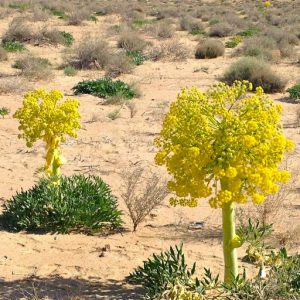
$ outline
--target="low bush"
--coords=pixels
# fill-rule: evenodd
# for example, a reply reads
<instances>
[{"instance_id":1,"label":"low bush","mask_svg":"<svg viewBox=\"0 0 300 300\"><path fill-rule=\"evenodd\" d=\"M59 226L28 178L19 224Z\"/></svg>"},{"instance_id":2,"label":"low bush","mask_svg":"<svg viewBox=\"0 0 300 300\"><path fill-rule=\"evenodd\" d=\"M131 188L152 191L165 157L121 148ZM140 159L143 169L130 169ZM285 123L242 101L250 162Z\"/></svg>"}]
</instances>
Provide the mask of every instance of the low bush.
<instances>
[{"instance_id":1,"label":"low bush","mask_svg":"<svg viewBox=\"0 0 300 300\"><path fill-rule=\"evenodd\" d=\"M217 40L209 39L207 39L198 45L196 49L195 56L197 59L214 58L221 56L224 54L225 48L222 42Z\"/></svg>"},{"instance_id":2,"label":"low bush","mask_svg":"<svg viewBox=\"0 0 300 300\"><path fill-rule=\"evenodd\" d=\"M243 30L237 33L237 35L244 37L250 37L257 34L259 31L259 29L251 27L250 28Z\"/></svg>"},{"instance_id":3,"label":"low bush","mask_svg":"<svg viewBox=\"0 0 300 300\"><path fill-rule=\"evenodd\" d=\"M3 118L10 113L10 110L6 107L1 107L0 110L0 116Z\"/></svg>"},{"instance_id":4,"label":"low bush","mask_svg":"<svg viewBox=\"0 0 300 300\"><path fill-rule=\"evenodd\" d=\"M120 37L117 44L119 48L122 48L127 51L143 51L145 48L147 44L146 41L141 38L136 34L132 32L124 32Z\"/></svg>"},{"instance_id":5,"label":"low bush","mask_svg":"<svg viewBox=\"0 0 300 300\"><path fill-rule=\"evenodd\" d=\"M0 46L0 61L6 61L8 58L7 52L4 48Z\"/></svg>"},{"instance_id":6,"label":"low bush","mask_svg":"<svg viewBox=\"0 0 300 300\"><path fill-rule=\"evenodd\" d=\"M240 44L242 40L242 37L238 35L235 36L230 38L230 40L225 43L226 48L234 48Z\"/></svg>"},{"instance_id":7,"label":"low bush","mask_svg":"<svg viewBox=\"0 0 300 300\"><path fill-rule=\"evenodd\" d=\"M89 15L90 17L90 12L88 10L84 9L78 9L76 10L71 12L68 16L68 25L78 25L82 24L83 21L88 19Z\"/></svg>"},{"instance_id":8,"label":"low bush","mask_svg":"<svg viewBox=\"0 0 300 300\"><path fill-rule=\"evenodd\" d=\"M228 23L222 22L223 23L218 23L211 26L209 32L209 36L212 37L225 37L231 35L234 31L234 27Z\"/></svg>"},{"instance_id":9,"label":"low bush","mask_svg":"<svg viewBox=\"0 0 300 300\"><path fill-rule=\"evenodd\" d=\"M200 21L191 17L192 16L185 16L180 19L180 30L187 31L192 34L198 34L199 32L203 32L203 27Z\"/></svg>"},{"instance_id":10,"label":"low bush","mask_svg":"<svg viewBox=\"0 0 300 300\"><path fill-rule=\"evenodd\" d=\"M175 30L173 26L173 25L168 22L160 22L156 27L156 33L157 37L164 39L168 38L172 38L174 36Z\"/></svg>"},{"instance_id":11,"label":"low bush","mask_svg":"<svg viewBox=\"0 0 300 300\"><path fill-rule=\"evenodd\" d=\"M141 284L146 290L146 297L151 299L158 294L168 289L170 285L174 285L179 283L185 286L195 285L195 282L193 282L192 277L195 272L196 266L195 262L190 269L186 263L185 256L182 249L182 245L179 247L175 245L175 249L172 247L168 250L158 255L153 254L153 258L149 258L148 260L143 262L143 266L135 269L133 273L130 274L128 278L129 282L136 284Z\"/></svg>"},{"instance_id":12,"label":"low bush","mask_svg":"<svg viewBox=\"0 0 300 300\"><path fill-rule=\"evenodd\" d=\"M300 83L297 84L288 89L287 90L287 91L292 99L300 99Z\"/></svg>"},{"instance_id":13,"label":"low bush","mask_svg":"<svg viewBox=\"0 0 300 300\"><path fill-rule=\"evenodd\" d=\"M64 69L64 74L67 76L75 76L77 73L76 67L75 69L73 66L66 66Z\"/></svg>"},{"instance_id":14,"label":"low bush","mask_svg":"<svg viewBox=\"0 0 300 300\"><path fill-rule=\"evenodd\" d=\"M23 78L21 77L12 76L10 77L0 77L0 94L10 94L15 93L17 94L22 93L29 88L28 82Z\"/></svg>"},{"instance_id":15,"label":"low bush","mask_svg":"<svg viewBox=\"0 0 300 300\"><path fill-rule=\"evenodd\" d=\"M96 80L88 80L80 82L75 86L73 88L75 94L90 94L98 97L105 98L114 97L118 96L124 99L131 99L138 95L133 87L119 80L113 81L110 77L106 77Z\"/></svg>"},{"instance_id":16,"label":"low bush","mask_svg":"<svg viewBox=\"0 0 300 300\"><path fill-rule=\"evenodd\" d=\"M18 231L21 230L31 231L68 233L74 231L91 233L100 231L106 228L112 229L118 227L122 224L121 217L122 214L117 205L117 200L111 195L111 191L108 185L100 178L96 176L85 177L82 175L74 175L70 177L61 176L59 185L54 185L50 179L42 179L32 188L27 191L18 192L14 197L5 204L3 213L0 217L0 224L5 228Z\"/></svg>"},{"instance_id":17,"label":"low bush","mask_svg":"<svg viewBox=\"0 0 300 300\"><path fill-rule=\"evenodd\" d=\"M70 47L68 46L72 46L72 44L73 44L75 40L72 34L68 32L62 31L58 32L60 33L64 40L64 44L63 42L64 45Z\"/></svg>"},{"instance_id":18,"label":"low bush","mask_svg":"<svg viewBox=\"0 0 300 300\"><path fill-rule=\"evenodd\" d=\"M74 48L69 50L66 54L65 59L67 65L71 65L76 68L83 69L91 69L95 68L98 69L102 69L107 66L111 57L111 50L108 45L108 43L97 38L88 36L78 43Z\"/></svg>"},{"instance_id":19,"label":"low bush","mask_svg":"<svg viewBox=\"0 0 300 300\"><path fill-rule=\"evenodd\" d=\"M286 81L273 73L268 64L267 64L261 60L251 57L245 57L234 63L228 68L221 80L231 85L235 80L247 80L252 83L254 88L261 86L265 92L270 93L282 92L286 84Z\"/></svg>"},{"instance_id":20,"label":"low bush","mask_svg":"<svg viewBox=\"0 0 300 300\"><path fill-rule=\"evenodd\" d=\"M127 50L126 55L132 60L133 64L138 66L143 64L143 62L147 60L147 56L146 56L140 51L128 51Z\"/></svg>"},{"instance_id":21,"label":"low bush","mask_svg":"<svg viewBox=\"0 0 300 300\"><path fill-rule=\"evenodd\" d=\"M2 47L8 52L20 52L24 50L25 50L25 46L21 43L17 41L6 41L2 43Z\"/></svg>"},{"instance_id":22,"label":"low bush","mask_svg":"<svg viewBox=\"0 0 300 300\"><path fill-rule=\"evenodd\" d=\"M107 67L106 68L106 75L109 77L113 77L113 78L117 77L122 74L126 74L131 73L134 67L133 61L126 54L126 53L121 52L123 53L117 53L111 56L111 58Z\"/></svg>"},{"instance_id":23,"label":"low bush","mask_svg":"<svg viewBox=\"0 0 300 300\"><path fill-rule=\"evenodd\" d=\"M21 70L22 71L22 75L29 79L34 80L45 80L53 76L52 70L48 67L51 65L48 59L37 57L31 55L27 55L17 60L13 65L13 67Z\"/></svg>"}]
</instances>

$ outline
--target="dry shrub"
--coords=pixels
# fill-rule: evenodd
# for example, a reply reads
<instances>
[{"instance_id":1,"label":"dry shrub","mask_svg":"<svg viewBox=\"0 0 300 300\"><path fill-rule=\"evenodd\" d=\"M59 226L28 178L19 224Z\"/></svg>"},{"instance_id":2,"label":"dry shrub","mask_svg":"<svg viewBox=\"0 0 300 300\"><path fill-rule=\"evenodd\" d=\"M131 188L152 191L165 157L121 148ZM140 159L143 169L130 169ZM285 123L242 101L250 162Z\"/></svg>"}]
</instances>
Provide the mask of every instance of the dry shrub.
<instances>
[{"instance_id":1,"label":"dry shrub","mask_svg":"<svg viewBox=\"0 0 300 300\"><path fill-rule=\"evenodd\" d=\"M50 16L48 12L44 9L43 9L39 6L34 6L32 12L32 21L36 22L38 21L42 21L44 22L48 20Z\"/></svg>"},{"instance_id":2,"label":"dry shrub","mask_svg":"<svg viewBox=\"0 0 300 300\"><path fill-rule=\"evenodd\" d=\"M201 22L198 20L193 18L193 17L186 15L188 16L183 16L180 20L180 30L187 31L191 33L195 31L198 31L203 29Z\"/></svg>"},{"instance_id":3,"label":"dry shrub","mask_svg":"<svg viewBox=\"0 0 300 300\"><path fill-rule=\"evenodd\" d=\"M163 60L178 61L186 60L188 58L189 54L189 50L188 50L186 45L183 43L177 40L170 40L172 41L165 42L156 47L151 48L148 53L147 56L153 61Z\"/></svg>"},{"instance_id":4,"label":"dry shrub","mask_svg":"<svg viewBox=\"0 0 300 300\"><path fill-rule=\"evenodd\" d=\"M145 219L153 210L161 205L168 194L168 191L166 187L166 182L161 182L159 175L153 174L152 173L151 177L145 178L143 175L145 171L143 168L137 168L130 172L123 172L123 179L125 187L125 192L121 195L125 203L128 210L129 215L133 224L133 231L136 231L138 225L144 221Z\"/></svg>"},{"instance_id":5,"label":"dry shrub","mask_svg":"<svg viewBox=\"0 0 300 300\"><path fill-rule=\"evenodd\" d=\"M33 31L28 25L25 21L23 17L18 17L13 19L9 25L8 29L2 37L2 42L15 41L24 42L28 42L35 38L35 35Z\"/></svg>"},{"instance_id":6,"label":"dry shrub","mask_svg":"<svg viewBox=\"0 0 300 300\"><path fill-rule=\"evenodd\" d=\"M164 39L167 38L172 38L174 36L175 30L173 26L173 25L168 22L160 22L156 27L156 33L157 37Z\"/></svg>"},{"instance_id":7,"label":"dry shrub","mask_svg":"<svg viewBox=\"0 0 300 300\"><path fill-rule=\"evenodd\" d=\"M7 52L1 47L0 48L0 61L6 61L8 58Z\"/></svg>"},{"instance_id":8,"label":"dry shrub","mask_svg":"<svg viewBox=\"0 0 300 300\"><path fill-rule=\"evenodd\" d=\"M96 37L87 36L87 37L83 39L80 43L74 46L73 48L66 52L65 58L66 62L66 65L71 65L76 68L83 69L91 69L93 68L102 69L109 64L109 61L111 57L111 50L107 42L100 40Z\"/></svg>"},{"instance_id":9,"label":"dry shrub","mask_svg":"<svg viewBox=\"0 0 300 300\"><path fill-rule=\"evenodd\" d=\"M282 92L285 89L286 81L275 74L273 72L268 64L261 60L253 57L245 57L234 63L227 69L224 75L221 80L231 85L235 80L247 80L252 83L254 88L260 86L264 89L265 92L270 93Z\"/></svg>"},{"instance_id":10,"label":"dry shrub","mask_svg":"<svg viewBox=\"0 0 300 300\"><path fill-rule=\"evenodd\" d=\"M35 44L49 44L56 45L61 44L61 45L65 44L65 40L61 32L55 29L48 29L45 27L36 35L35 40Z\"/></svg>"},{"instance_id":11,"label":"dry shrub","mask_svg":"<svg viewBox=\"0 0 300 300\"><path fill-rule=\"evenodd\" d=\"M127 74L131 73L134 67L134 66L131 59L124 53L117 53L113 55L112 55L106 68L106 75L113 78L118 76L122 74Z\"/></svg>"},{"instance_id":12,"label":"dry shrub","mask_svg":"<svg viewBox=\"0 0 300 300\"><path fill-rule=\"evenodd\" d=\"M71 12L68 16L68 25L79 25L90 16L90 12L86 9L84 9L80 8L82 9L77 9Z\"/></svg>"},{"instance_id":13,"label":"dry shrub","mask_svg":"<svg viewBox=\"0 0 300 300\"><path fill-rule=\"evenodd\" d=\"M27 81L23 78L17 77L0 77L0 94L20 93L21 93L28 89L28 85Z\"/></svg>"},{"instance_id":14,"label":"dry shrub","mask_svg":"<svg viewBox=\"0 0 300 300\"><path fill-rule=\"evenodd\" d=\"M145 48L147 44L145 40L143 40L140 36L133 32L123 32L120 37L117 44L119 48L121 48L127 51L143 51Z\"/></svg>"},{"instance_id":15,"label":"dry shrub","mask_svg":"<svg viewBox=\"0 0 300 300\"><path fill-rule=\"evenodd\" d=\"M38 57L33 56L29 54L21 58L15 62L14 67L15 67L21 70L21 74L30 80L46 80L52 77L53 75L52 71L49 66L49 60Z\"/></svg>"},{"instance_id":16,"label":"dry shrub","mask_svg":"<svg viewBox=\"0 0 300 300\"><path fill-rule=\"evenodd\" d=\"M202 42L197 46L195 54L195 57L199 59L210 58L215 58L224 54L225 50L225 48L222 42L217 40L211 39L207 39Z\"/></svg>"},{"instance_id":17,"label":"dry shrub","mask_svg":"<svg viewBox=\"0 0 300 300\"><path fill-rule=\"evenodd\" d=\"M223 23L219 23L212 25L209 31L209 36L212 37L225 37L230 35L233 34L234 30L234 27L228 23L222 22Z\"/></svg>"}]
</instances>

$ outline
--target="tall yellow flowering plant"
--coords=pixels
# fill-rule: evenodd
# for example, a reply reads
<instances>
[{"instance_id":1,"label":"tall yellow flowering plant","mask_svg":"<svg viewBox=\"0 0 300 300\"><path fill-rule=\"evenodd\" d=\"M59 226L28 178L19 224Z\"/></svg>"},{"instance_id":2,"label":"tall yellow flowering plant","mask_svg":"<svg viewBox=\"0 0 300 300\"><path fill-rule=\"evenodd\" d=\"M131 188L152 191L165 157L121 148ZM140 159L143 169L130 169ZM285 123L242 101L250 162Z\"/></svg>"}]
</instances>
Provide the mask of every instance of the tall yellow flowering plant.
<instances>
[{"instance_id":1,"label":"tall yellow flowering plant","mask_svg":"<svg viewBox=\"0 0 300 300\"><path fill-rule=\"evenodd\" d=\"M177 100L171 105L170 110L165 118L160 135L156 140L156 144L159 150L155 158L157 165L166 165L168 171L174 178L168 182L168 188L177 195L170 200L170 204L194 207L198 205L198 199L207 198L211 208L222 208L223 226L223 244L225 267L225 282L231 282L233 276L237 276L238 272L236 248L241 245L241 240L235 233L234 209L235 203L243 204L250 200L256 204L262 203L266 195L277 192L279 183L287 182L290 177L289 172L279 169L279 165L283 158L284 152L293 150L293 142L285 138L282 132L282 126L280 122L281 106L276 104L264 94L262 88L258 88L251 94L252 87L250 83L237 81L231 86L221 83L214 85L205 93L201 92L198 88L184 89L179 93Z\"/></svg>"},{"instance_id":2,"label":"tall yellow flowering plant","mask_svg":"<svg viewBox=\"0 0 300 300\"><path fill-rule=\"evenodd\" d=\"M24 138L28 147L32 147L36 141L41 139L46 143L45 147L46 151L44 171L48 175L56 177L60 175L60 167L64 162L60 149L59 150L60 143L66 139L66 135L73 137L77 136L76 132L80 127L80 115L78 111L79 103L76 99L67 99L63 101L64 94L58 90L52 90L48 92L43 89L37 89L27 93L24 97L23 106L15 112L14 117L18 119L20 124L19 129L21 132L18 138Z\"/></svg>"}]
</instances>

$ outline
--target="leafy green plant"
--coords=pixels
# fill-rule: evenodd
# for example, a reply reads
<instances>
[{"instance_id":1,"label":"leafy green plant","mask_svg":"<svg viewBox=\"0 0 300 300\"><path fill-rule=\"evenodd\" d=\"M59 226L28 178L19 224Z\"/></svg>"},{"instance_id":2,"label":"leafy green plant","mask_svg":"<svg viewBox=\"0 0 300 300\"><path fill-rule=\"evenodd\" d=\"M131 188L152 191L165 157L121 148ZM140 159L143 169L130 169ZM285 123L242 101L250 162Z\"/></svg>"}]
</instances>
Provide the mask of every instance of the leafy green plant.
<instances>
[{"instance_id":1,"label":"leafy green plant","mask_svg":"<svg viewBox=\"0 0 300 300\"><path fill-rule=\"evenodd\" d=\"M133 63L138 66L143 64L144 61L148 59L147 58L141 51L126 51L126 55L131 58Z\"/></svg>"},{"instance_id":2,"label":"leafy green plant","mask_svg":"<svg viewBox=\"0 0 300 300\"><path fill-rule=\"evenodd\" d=\"M235 48L237 45L241 43L242 39L242 37L238 35L235 36L230 38L230 40L225 43L226 48Z\"/></svg>"},{"instance_id":3,"label":"leafy green plant","mask_svg":"<svg viewBox=\"0 0 300 300\"><path fill-rule=\"evenodd\" d=\"M75 67L71 66L66 66L64 69L64 74L67 76L75 76L77 73L77 69Z\"/></svg>"},{"instance_id":4,"label":"leafy green plant","mask_svg":"<svg viewBox=\"0 0 300 300\"><path fill-rule=\"evenodd\" d=\"M6 41L2 43L2 46L6 51L11 52L20 52L26 49L25 48L25 47L23 43L16 41Z\"/></svg>"},{"instance_id":5,"label":"leafy green plant","mask_svg":"<svg viewBox=\"0 0 300 300\"><path fill-rule=\"evenodd\" d=\"M115 97L121 97L124 99L131 99L137 95L136 91L130 85L123 82L119 80L114 81L108 77L104 77L96 80L88 80L79 82L76 86L72 87L76 94L90 94L95 96L104 98Z\"/></svg>"},{"instance_id":6,"label":"leafy green plant","mask_svg":"<svg viewBox=\"0 0 300 300\"><path fill-rule=\"evenodd\" d=\"M259 31L259 29L255 28L249 28L247 29L242 31L237 34L238 35L244 37L250 37L258 33Z\"/></svg>"},{"instance_id":7,"label":"leafy green plant","mask_svg":"<svg viewBox=\"0 0 300 300\"><path fill-rule=\"evenodd\" d=\"M64 38L64 42L65 46L69 47L70 46L74 43L75 40L72 34L68 32L62 31L60 31L60 33L63 37Z\"/></svg>"},{"instance_id":8,"label":"leafy green plant","mask_svg":"<svg viewBox=\"0 0 300 300\"><path fill-rule=\"evenodd\" d=\"M4 116L8 115L10 112L10 110L6 107L1 107L0 110L0 117L1 115L3 119L4 117Z\"/></svg>"},{"instance_id":9,"label":"leafy green plant","mask_svg":"<svg viewBox=\"0 0 300 300\"><path fill-rule=\"evenodd\" d=\"M118 118L120 116L121 108L117 109L109 113L109 114L106 116L112 120L114 120Z\"/></svg>"},{"instance_id":10,"label":"leafy green plant","mask_svg":"<svg viewBox=\"0 0 300 300\"><path fill-rule=\"evenodd\" d=\"M146 290L146 296L150 298L166 290L170 284L172 285L180 283L186 286L195 286L195 280L192 279L196 269L196 263L192 264L194 265L190 269L186 263L185 256L182 249L182 245L179 246L170 247L170 249L158 255L154 254L153 253L153 257L144 262L143 267L140 266L134 270L134 272L130 274L128 278L129 282L136 284L141 284Z\"/></svg>"},{"instance_id":11,"label":"leafy green plant","mask_svg":"<svg viewBox=\"0 0 300 300\"><path fill-rule=\"evenodd\" d=\"M289 92L290 98L295 99L300 99L300 83L297 84L288 89L287 88L287 92Z\"/></svg>"},{"instance_id":12,"label":"leafy green plant","mask_svg":"<svg viewBox=\"0 0 300 300\"><path fill-rule=\"evenodd\" d=\"M52 184L51 178L42 179L32 188L27 191L23 191L19 192L10 200L4 204L4 210L3 214L0 218L0 223L5 228L18 231L20 230L65 233L74 231L91 233L100 231L106 229L118 228L122 223L121 217L122 213L118 208L116 198L112 196L110 188L100 177L94 176L73 175L69 177L62 176L58 185Z\"/></svg>"},{"instance_id":13,"label":"leafy green plant","mask_svg":"<svg viewBox=\"0 0 300 300\"><path fill-rule=\"evenodd\" d=\"M50 7L46 5L46 6L43 7L50 12L53 16L56 16L60 18L61 19L65 19L67 17L64 11L58 9L54 7Z\"/></svg>"}]
</instances>

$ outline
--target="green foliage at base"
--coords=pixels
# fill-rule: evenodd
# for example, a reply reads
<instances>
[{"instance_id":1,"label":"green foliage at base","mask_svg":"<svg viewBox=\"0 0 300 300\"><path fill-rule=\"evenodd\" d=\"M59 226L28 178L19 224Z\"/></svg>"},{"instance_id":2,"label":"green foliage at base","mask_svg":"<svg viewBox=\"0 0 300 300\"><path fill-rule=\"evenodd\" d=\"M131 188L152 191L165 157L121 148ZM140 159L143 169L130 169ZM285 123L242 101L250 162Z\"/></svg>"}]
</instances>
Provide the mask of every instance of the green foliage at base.
<instances>
[{"instance_id":1,"label":"green foliage at base","mask_svg":"<svg viewBox=\"0 0 300 300\"><path fill-rule=\"evenodd\" d=\"M250 37L258 33L259 31L259 29L255 28L250 28L246 29L238 33L237 35L244 37Z\"/></svg>"},{"instance_id":2,"label":"green foliage at base","mask_svg":"<svg viewBox=\"0 0 300 300\"><path fill-rule=\"evenodd\" d=\"M75 76L77 73L77 69L75 67L71 66L66 66L64 69L64 74L67 76Z\"/></svg>"},{"instance_id":3,"label":"green foliage at base","mask_svg":"<svg viewBox=\"0 0 300 300\"><path fill-rule=\"evenodd\" d=\"M122 214L117 205L117 201L112 195L109 186L96 176L92 176L86 177L82 175L76 175L68 177L61 177L57 185L53 184L52 178L42 179L32 188L27 191L18 192L15 196L4 205L4 211L0 218L0 223L4 228L17 231L22 230L32 231L68 233L73 231L91 233L100 231L106 229L111 229L119 227L122 223L121 216Z\"/></svg>"},{"instance_id":4,"label":"green foliage at base","mask_svg":"<svg viewBox=\"0 0 300 300\"><path fill-rule=\"evenodd\" d=\"M126 99L132 99L137 95L135 90L130 85L123 82L119 80L114 81L108 77L104 77L96 80L88 80L80 82L75 86L73 88L76 94L90 94L99 97L103 98L116 97L120 97Z\"/></svg>"},{"instance_id":5,"label":"green foliage at base","mask_svg":"<svg viewBox=\"0 0 300 300\"><path fill-rule=\"evenodd\" d=\"M148 59L147 58L141 51L128 51L127 50L126 55L131 58L133 63L138 66L143 64L144 61Z\"/></svg>"},{"instance_id":6,"label":"green foliage at base","mask_svg":"<svg viewBox=\"0 0 300 300\"><path fill-rule=\"evenodd\" d=\"M168 286L179 283L187 286L192 285L196 286L194 281L193 283L192 276L194 275L196 264L193 265L191 269L189 269L186 263L185 256L182 249L182 245L180 246L175 246L175 250L172 246L168 251L160 253L159 255L153 254L153 257L144 262L143 266L135 269L133 273L130 274L128 278L129 282L137 284L141 284L146 290L146 297L150 298L166 290Z\"/></svg>"},{"instance_id":7,"label":"green foliage at base","mask_svg":"<svg viewBox=\"0 0 300 300\"><path fill-rule=\"evenodd\" d=\"M25 45L24 47L23 43L16 41L6 41L2 43L2 47L7 51L10 52L20 52L24 50L25 50Z\"/></svg>"},{"instance_id":8,"label":"green foliage at base","mask_svg":"<svg viewBox=\"0 0 300 300\"><path fill-rule=\"evenodd\" d=\"M242 39L242 37L238 35L237 36L231 37L230 40L225 43L226 48L234 48L241 43Z\"/></svg>"},{"instance_id":9,"label":"green foliage at base","mask_svg":"<svg viewBox=\"0 0 300 300\"><path fill-rule=\"evenodd\" d=\"M297 84L287 90L288 93L289 91L290 97L290 98L295 99L300 99L300 83L298 84Z\"/></svg>"},{"instance_id":10,"label":"green foliage at base","mask_svg":"<svg viewBox=\"0 0 300 300\"><path fill-rule=\"evenodd\" d=\"M62 31L60 31L60 33L64 39L64 45L68 47L69 47L73 44L75 40L72 34L68 32Z\"/></svg>"}]
</instances>

